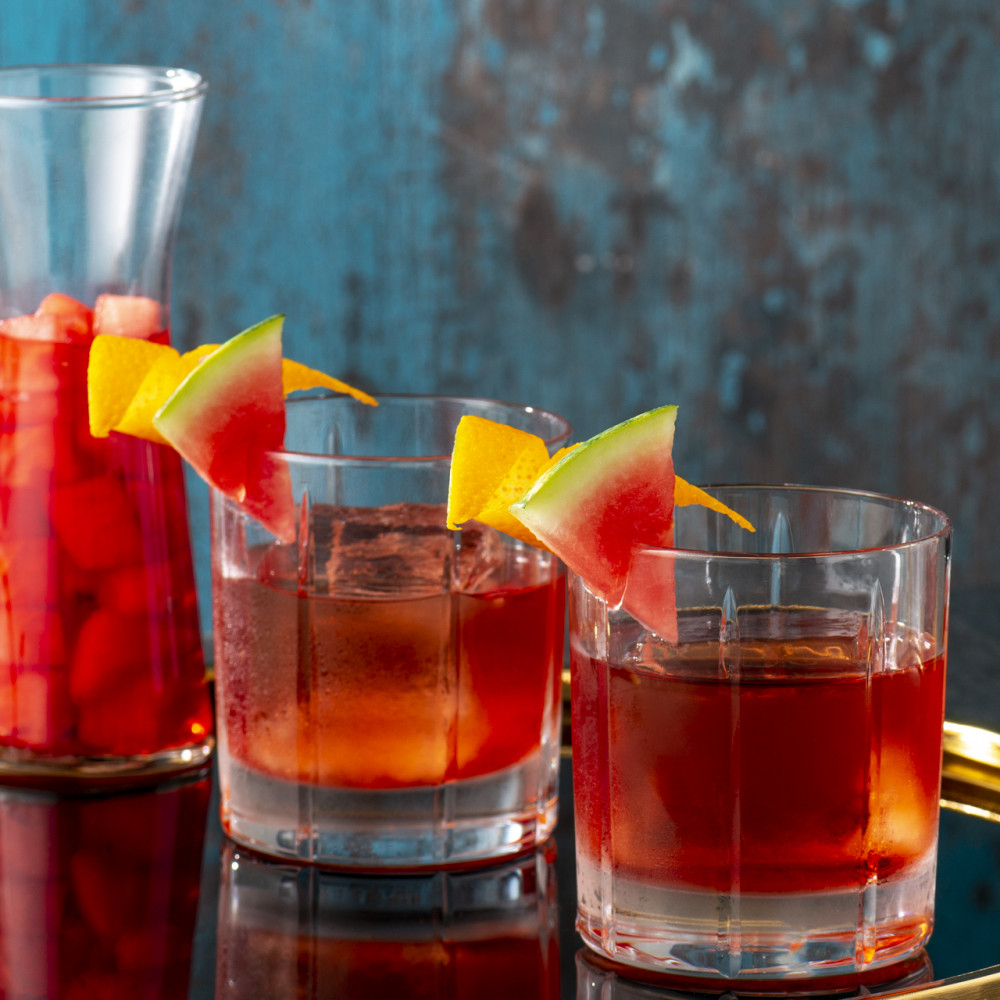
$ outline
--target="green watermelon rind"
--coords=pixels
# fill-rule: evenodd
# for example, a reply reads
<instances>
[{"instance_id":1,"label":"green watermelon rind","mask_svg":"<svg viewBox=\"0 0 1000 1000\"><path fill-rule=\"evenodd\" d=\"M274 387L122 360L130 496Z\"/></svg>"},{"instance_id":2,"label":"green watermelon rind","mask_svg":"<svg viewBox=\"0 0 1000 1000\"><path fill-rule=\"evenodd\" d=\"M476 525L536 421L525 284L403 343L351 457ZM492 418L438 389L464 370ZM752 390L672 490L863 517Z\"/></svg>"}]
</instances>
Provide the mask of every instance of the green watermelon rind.
<instances>
[{"instance_id":1,"label":"green watermelon rind","mask_svg":"<svg viewBox=\"0 0 1000 1000\"><path fill-rule=\"evenodd\" d=\"M187 435L193 418L199 418L216 405L221 408L227 404L220 397L230 395L236 370L249 357L272 352L275 337L280 342L285 316L278 314L251 326L222 345L209 355L181 381L153 418L153 425L171 444Z\"/></svg>"},{"instance_id":2,"label":"green watermelon rind","mask_svg":"<svg viewBox=\"0 0 1000 1000\"><path fill-rule=\"evenodd\" d=\"M650 525L651 533L634 539L636 544L665 544L673 510L672 447L678 406L670 405L660 407L631 418L602 432L571 450L539 479L520 500L510 506L510 512L551 549L597 593L614 603L620 598L627 574L627 565L614 568L610 576L602 575L600 539L594 530L595 520L606 517L607 505L614 501L616 488L623 496L627 489L640 481L649 459L654 458L670 468L669 494L665 499L663 525Z\"/></svg>"},{"instance_id":3,"label":"green watermelon rind","mask_svg":"<svg viewBox=\"0 0 1000 1000\"><path fill-rule=\"evenodd\" d=\"M277 535L288 536L288 508L292 495L277 494L261 481L260 462L267 450L282 448L284 433L284 398L281 383L281 336L285 316L279 314L255 324L216 349L188 374L154 416L152 424L205 481L239 503L245 503L250 511ZM251 436L252 426L246 419L261 409L260 385L247 377L252 374L266 373L273 368L276 376L275 399L279 402L280 418L257 427L258 437ZM269 431L261 440L260 430Z\"/></svg>"}]
</instances>

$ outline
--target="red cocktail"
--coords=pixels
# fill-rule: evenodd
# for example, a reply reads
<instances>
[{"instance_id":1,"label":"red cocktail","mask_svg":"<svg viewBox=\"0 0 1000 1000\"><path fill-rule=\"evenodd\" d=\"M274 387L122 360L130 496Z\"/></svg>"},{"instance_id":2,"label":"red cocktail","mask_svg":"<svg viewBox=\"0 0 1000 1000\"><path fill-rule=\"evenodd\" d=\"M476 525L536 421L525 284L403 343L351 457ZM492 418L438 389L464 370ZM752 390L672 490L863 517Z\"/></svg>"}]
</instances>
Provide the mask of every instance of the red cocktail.
<instances>
[{"instance_id":1,"label":"red cocktail","mask_svg":"<svg viewBox=\"0 0 1000 1000\"><path fill-rule=\"evenodd\" d=\"M932 928L944 710L949 528L945 517L928 508L864 494L803 489L731 488L714 492L758 526L754 536L698 506L676 511L676 549L638 549L631 570L644 584L658 578L676 606L669 637L646 628L625 608L611 608L574 577L571 602L572 720L579 912L578 926L589 946L617 961L649 969L742 984L802 976L862 975L910 958L924 945Z\"/></svg>"},{"instance_id":2,"label":"red cocktail","mask_svg":"<svg viewBox=\"0 0 1000 1000\"><path fill-rule=\"evenodd\" d=\"M443 506L400 505L390 513L316 506L313 517L332 533L335 524L373 525L358 549L340 551L336 557L349 566L353 557L385 564L412 557L427 580L423 595L393 596L390 570L381 582L384 594L363 593L364 586L344 580L339 594L298 587L293 567L280 574L269 547L253 550L246 576L215 575L219 668L224 675L224 722L231 765L258 770L273 779L370 790L430 786L497 773L539 754L562 666L563 576L540 568L533 554L504 578L454 593L442 592L438 571L455 538L446 528ZM473 527L465 531L467 549L477 537L503 547L495 531ZM299 696L298 677L304 672L315 686L304 699Z\"/></svg>"},{"instance_id":3,"label":"red cocktail","mask_svg":"<svg viewBox=\"0 0 1000 1000\"><path fill-rule=\"evenodd\" d=\"M707 643L682 645L668 673L647 672L635 665L614 665L606 675L607 692L597 690L605 680L602 664L590 658L574 658L573 702L580 761L596 750L602 693L610 712L609 773L616 796L642 805L637 814L611 812L606 829L596 812L600 798L596 772L586 764L580 765L577 783L582 809L577 815L583 864L599 867L605 841L614 875L680 888L729 892L738 864L740 891L766 893L820 892L888 877L920 867L933 853L936 836L941 763L940 750L945 670L943 656L874 676L869 684L849 638L821 634L793 645L775 639L743 646L743 677L737 686L718 676L718 649Z\"/></svg>"},{"instance_id":4,"label":"red cocktail","mask_svg":"<svg viewBox=\"0 0 1000 1000\"><path fill-rule=\"evenodd\" d=\"M564 578L554 556L480 524L450 532L446 515L451 443L459 416L476 407L558 438L567 426L549 413L502 404L435 397L382 397L376 409L339 396L290 401L287 453L274 456L287 467L300 517L295 542L281 542L219 491L213 492L213 599L223 824L231 837L258 850L352 867L397 868L482 861L523 851L547 836L555 822L564 622Z\"/></svg>"},{"instance_id":5,"label":"red cocktail","mask_svg":"<svg viewBox=\"0 0 1000 1000\"><path fill-rule=\"evenodd\" d=\"M104 330L166 342L168 333L158 324L159 307L148 299L105 296L98 303L96 324L90 308L61 296L49 296L36 314L0 321L0 760L25 764L32 761L148 756L206 744L212 724L201 646L181 460L170 448L119 435L95 440L88 427L87 362L91 339Z\"/></svg>"}]
</instances>

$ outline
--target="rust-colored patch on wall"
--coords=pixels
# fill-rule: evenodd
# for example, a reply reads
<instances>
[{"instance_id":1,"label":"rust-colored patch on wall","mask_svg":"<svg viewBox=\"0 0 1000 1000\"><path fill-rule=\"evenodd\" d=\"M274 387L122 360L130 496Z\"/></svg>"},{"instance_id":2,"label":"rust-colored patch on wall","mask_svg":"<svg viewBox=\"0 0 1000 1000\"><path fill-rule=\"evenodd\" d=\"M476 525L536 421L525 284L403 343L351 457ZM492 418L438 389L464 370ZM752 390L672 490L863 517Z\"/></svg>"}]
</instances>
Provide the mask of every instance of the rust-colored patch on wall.
<instances>
[{"instance_id":1,"label":"rust-colored patch on wall","mask_svg":"<svg viewBox=\"0 0 1000 1000\"><path fill-rule=\"evenodd\" d=\"M674 305L679 307L687 305L691 301L693 292L693 269L691 261L686 258L671 265L667 274L667 291L669 299Z\"/></svg>"},{"instance_id":2,"label":"rust-colored patch on wall","mask_svg":"<svg viewBox=\"0 0 1000 1000\"><path fill-rule=\"evenodd\" d=\"M884 125L899 108L909 105L918 110L923 106L925 98L920 76L924 62L924 52L922 46L916 46L912 49L898 53L876 79L876 92L872 107L875 117Z\"/></svg>"},{"instance_id":3,"label":"rust-colored patch on wall","mask_svg":"<svg viewBox=\"0 0 1000 1000\"><path fill-rule=\"evenodd\" d=\"M486 23L497 36L514 40L518 39L529 42L540 43L548 43L554 39L559 23L561 0L489 0L485 12Z\"/></svg>"},{"instance_id":4,"label":"rust-colored patch on wall","mask_svg":"<svg viewBox=\"0 0 1000 1000\"><path fill-rule=\"evenodd\" d=\"M514 249L519 273L530 291L546 306L557 307L566 302L572 293L575 281L574 257L575 253L573 235L560 222L552 192L542 183L536 180L526 189L517 210L517 223L514 235Z\"/></svg>"}]
</instances>

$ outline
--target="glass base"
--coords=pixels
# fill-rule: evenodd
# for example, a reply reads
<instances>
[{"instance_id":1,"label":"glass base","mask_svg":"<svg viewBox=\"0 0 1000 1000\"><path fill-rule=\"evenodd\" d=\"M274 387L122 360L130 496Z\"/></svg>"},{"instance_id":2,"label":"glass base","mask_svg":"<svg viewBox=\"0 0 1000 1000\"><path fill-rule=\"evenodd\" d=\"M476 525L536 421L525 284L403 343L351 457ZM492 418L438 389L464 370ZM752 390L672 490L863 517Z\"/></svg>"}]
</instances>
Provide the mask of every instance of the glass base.
<instances>
[{"instance_id":1,"label":"glass base","mask_svg":"<svg viewBox=\"0 0 1000 1000\"><path fill-rule=\"evenodd\" d=\"M664 888L613 876L611 907L600 907L600 871L581 858L578 869L580 904L576 926L587 946L610 960L637 969L733 985L796 979L825 979L859 975L898 964L923 950L932 928L936 859L933 854L906 874L861 888L790 894L746 893L736 896L705 891Z\"/></svg>"},{"instance_id":2,"label":"glass base","mask_svg":"<svg viewBox=\"0 0 1000 1000\"><path fill-rule=\"evenodd\" d=\"M58 792L95 793L151 785L185 773L197 771L210 763L215 744L213 737L197 743L149 754L125 756L85 756L43 757L26 750L0 747L0 784L28 787Z\"/></svg>"},{"instance_id":3,"label":"glass base","mask_svg":"<svg viewBox=\"0 0 1000 1000\"><path fill-rule=\"evenodd\" d=\"M668 978L652 972L618 964L589 949L580 949L575 957L578 991L576 1000L650 1000L655 996L673 997L720 996L723 1000L738 997L824 998L837 997L841 1000L859 1000L864 997L910 991L935 981L934 968L925 950L899 963L874 969L864 973L822 978L805 978L765 981L742 981L734 983L673 975Z\"/></svg>"},{"instance_id":4,"label":"glass base","mask_svg":"<svg viewBox=\"0 0 1000 1000\"><path fill-rule=\"evenodd\" d=\"M547 762L537 753L520 764L485 777L446 783L442 786L380 790L343 789L303 785L276 779L233 761L227 766L220 760L223 829L234 841L252 850L275 857L314 862L324 866L375 871L404 870L482 863L512 857L541 844L553 832L557 814L557 760Z\"/></svg>"}]
</instances>

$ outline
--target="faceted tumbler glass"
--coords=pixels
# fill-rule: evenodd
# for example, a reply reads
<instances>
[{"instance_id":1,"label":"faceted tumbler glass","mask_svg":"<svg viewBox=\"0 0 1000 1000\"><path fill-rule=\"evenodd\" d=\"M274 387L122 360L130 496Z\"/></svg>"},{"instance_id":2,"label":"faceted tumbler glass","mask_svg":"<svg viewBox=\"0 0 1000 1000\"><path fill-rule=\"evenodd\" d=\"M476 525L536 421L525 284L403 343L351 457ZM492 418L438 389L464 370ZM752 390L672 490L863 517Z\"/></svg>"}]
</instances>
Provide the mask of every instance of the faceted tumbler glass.
<instances>
[{"instance_id":1,"label":"faceted tumbler glass","mask_svg":"<svg viewBox=\"0 0 1000 1000\"><path fill-rule=\"evenodd\" d=\"M232 839L262 852L348 867L378 869L460 864L507 857L547 838L556 820L565 590L559 564L551 554L476 523L449 532L446 515L452 442L460 417L472 413L534 432L555 449L570 432L564 420L538 409L480 400L417 396L382 397L374 408L345 397L318 396L288 402L286 451L272 457L287 468L300 517L295 540L284 544L218 490L212 493L213 596L222 822Z\"/></svg>"},{"instance_id":2,"label":"faceted tumbler glass","mask_svg":"<svg viewBox=\"0 0 1000 1000\"><path fill-rule=\"evenodd\" d=\"M187 70L129 66L82 65L0 68L0 780L33 783L146 781L203 763L212 750L212 711L202 654L181 460L170 447L120 435L92 437L88 417L87 371L90 346L97 333L168 343L171 251L205 91L204 80Z\"/></svg>"},{"instance_id":3,"label":"faceted tumbler glass","mask_svg":"<svg viewBox=\"0 0 1000 1000\"><path fill-rule=\"evenodd\" d=\"M701 506L676 509L675 548L637 550L621 607L610 607L578 578L570 578L572 732L580 931L589 947L614 962L726 988L791 978L862 977L909 959L925 944L932 928L944 704L950 526L944 514L920 504L865 493L794 487L726 487L710 491L757 526L753 534Z\"/></svg>"}]
</instances>

